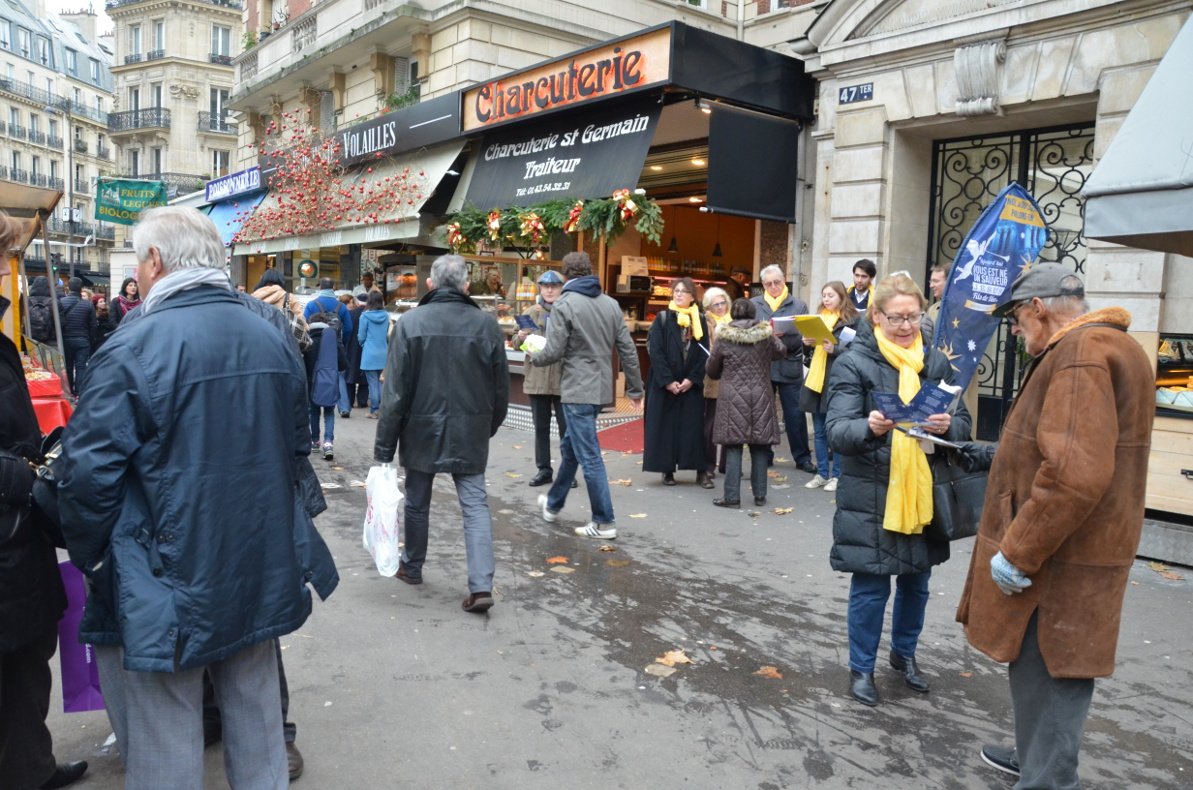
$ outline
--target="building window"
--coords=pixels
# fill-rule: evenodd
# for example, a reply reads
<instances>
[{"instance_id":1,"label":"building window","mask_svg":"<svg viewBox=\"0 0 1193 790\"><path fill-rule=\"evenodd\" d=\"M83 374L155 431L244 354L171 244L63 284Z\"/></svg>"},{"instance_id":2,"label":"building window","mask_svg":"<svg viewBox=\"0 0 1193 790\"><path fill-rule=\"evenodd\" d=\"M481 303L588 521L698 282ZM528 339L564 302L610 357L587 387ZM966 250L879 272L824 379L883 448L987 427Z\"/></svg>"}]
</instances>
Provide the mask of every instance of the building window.
<instances>
[{"instance_id":1,"label":"building window","mask_svg":"<svg viewBox=\"0 0 1193 790\"><path fill-rule=\"evenodd\" d=\"M163 149L160 147L155 147L151 149L151 155L153 168L152 173L160 175L163 171Z\"/></svg>"},{"instance_id":2,"label":"building window","mask_svg":"<svg viewBox=\"0 0 1193 790\"><path fill-rule=\"evenodd\" d=\"M49 176L51 179L55 179L59 178L59 161L50 159L49 164L50 168L49 172Z\"/></svg>"},{"instance_id":3,"label":"building window","mask_svg":"<svg viewBox=\"0 0 1193 790\"><path fill-rule=\"evenodd\" d=\"M213 178L221 177L229 174L230 170L230 151L212 150L212 172L211 174Z\"/></svg>"},{"instance_id":4,"label":"building window","mask_svg":"<svg viewBox=\"0 0 1193 790\"><path fill-rule=\"evenodd\" d=\"M142 39L141 34L142 30L140 24L129 25L130 54L134 55L138 55L142 54Z\"/></svg>"},{"instance_id":5,"label":"building window","mask_svg":"<svg viewBox=\"0 0 1193 790\"><path fill-rule=\"evenodd\" d=\"M31 54L31 36L30 31L22 28L17 28L17 41L18 51L24 58L29 58Z\"/></svg>"},{"instance_id":6,"label":"building window","mask_svg":"<svg viewBox=\"0 0 1193 790\"><path fill-rule=\"evenodd\" d=\"M11 154L11 166L13 171L21 170L21 154L14 150Z\"/></svg>"},{"instance_id":7,"label":"building window","mask_svg":"<svg viewBox=\"0 0 1193 790\"><path fill-rule=\"evenodd\" d=\"M229 99L229 90L220 88L211 88L209 108L211 116L213 122L222 120L226 110L226 106Z\"/></svg>"},{"instance_id":8,"label":"building window","mask_svg":"<svg viewBox=\"0 0 1193 790\"><path fill-rule=\"evenodd\" d=\"M151 105L156 108L161 108L163 105L163 88L162 83L153 83L150 87L153 104Z\"/></svg>"},{"instance_id":9,"label":"building window","mask_svg":"<svg viewBox=\"0 0 1193 790\"><path fill-rule=\"evenodd\" d=\"M136 111L140 110L140 87L129 88L129 109L132 111Z\"/></svg>"},{"instance_id":10,"label":"building window","mask_svg":"<svg viewBox=\"0 0 1193 790\"><path fill-rule=\"evenodd\" d=\"M211 54L226 56L231 56L230 47L231 28L225 26L213 25L211 32Z\"/></svg>"},{"instance_id":11,"label":"building window","mask_svg":"<svg viewBox=\"0 0 1193 790\"><path fill-rule=\"evenodd\" d=\"M155 20L153 30L154 44L153 49L157 51L163 51L165 48L165 24L164 20Z\"/></svg>"},{"instance_id":12,"label":"building window","mask_svg":"<svg viewBox=\"0 0 1193 790\"><path fill-rule=\"evenodd\" d=\"M38 59L43 65L52 66L50 50L50 43L48 39L39 36L37 40L38 48Z\"/></svg>"},{"instance_id":13,"label":"building window","mask_svg":"<svg viewBox=\"0 0 1193 790\"><path fill-rule=\"evenodd\" d=\"M0 47L7 49L11 49L11 23L7 20L0 19Z\"/></svg>"},{"instance_id":14,"label":"building window","mask_svg":"<svg viewBox=\"0 0 1193 790\"><path fill-rule=\"evenodd\" d=\"M75 169L74 178L76 183L80 183L84 181L85 177L85 169L83 165L75 165Z\"/></svg>"},{"instance_id":15,"label":"building window","mask_svg":"<svg viewBox=\"0 0 1193 790\"><path fill-rule=\"evenodd\" d=\"M129 175L134 177L140 175L140 151L134 149L129 151Z\"/></svg>"},{"instance_id":16,"label":"building window","mask_svg":"<svg viewBox=\"0 0 1193 790\"><path fill-rule=\"evenodd\" d=\"M59 137L59 123L57 119L50 118L52 119L48 119L48 137L55 138Z\"/></svg>"},{"instance_id":17,"label":"building window","mask_svg":"<svg viewBox=\"0 0 1193 790\"><path fill-rule=\"evenodd\" d=\"M38 155L31 156L31 174L35 176L39 175L41 172L41 159Z\"/></svg>"},{"instance_id":18,"label":"building window","mask_svg":"<svg viewBox=\"0 0 1193 790\"><path fill-rule=\"evenodd\" d=\"M15 80L15 66L11 63L6 63L6 77L10 80Z\"/></svg>"},{"instance_id":19,"label":"building window","mask_svg":"<svg viewBox=\"0 0 1193 790\"><path fill-rule=\"evenodd\" d=\"M74 105L82 106L83 102L81 90L77 87L72 87L72 97Z\"/></svg>"},{"instance_id":20,"label":"building window","mask_svg":"<svg viewBox=\"0 0 1193 790\"><path fill-rule=\"evenodd\" d=\"M54 80L50 77L46 77L46 91L50 96L54 96Z\"/></svg>"},{"instance_id":21,"label":"building window","mask_svg":"<svg viewBox=\"0 0 1193 790\"><path fill-rule=\"evenodd\" d=\"M74 139L79 141L83 140L83 131L82 126L76 125L73 128L73 133Z\"/></svg>"},{"instance_id":22,"label":"building window","mask_svg":"<svg viewBox=\"0 0 1193 790\"><path fill-rule=\"evenodd\" d=\"M100 65L98 60L94 59L90 59L90 68L91 82L98 84L100 81Z\"/></svg>"},{"instance_id":23,"label":"building window","mask_svg":"<svg viewBox=\"0 0 1193 790\"><path fill-rule=\"evenodd\" d=\"M9 117L9 125L17 127L21 126L21 113L19 108L11 107L9 109L10 116Z\"/></svg>"},{"instance_id":24,"label":"building window","mask_svg":"<svg viewBox=\"0 0 1193 790\"><path fill-rule=\"evenodd\" d=\"M95 109L97 113L104 113L104 97L96 95L94 101L95 105Z\"/></svg>"},{"instance_id":25,"label":"building window","mask_svg":"<svg viewBox=\"0 0 1193 790\"><path fill-rule=\"evenodd\" d=\"M78 60L76 51L70 49L66 49L66 69L69 74L77 76Z\"/></svg>"},{"instance_id":26,"label":"building window","mask_svg":"<svg viewBox=\"0 0 1193 790\"><path fill-rule=\"evenodd\" d=\"M38 115L31 113L30 116L30 132L35 133L40 132L40 118Z\"/></svg>"}]
</instances>

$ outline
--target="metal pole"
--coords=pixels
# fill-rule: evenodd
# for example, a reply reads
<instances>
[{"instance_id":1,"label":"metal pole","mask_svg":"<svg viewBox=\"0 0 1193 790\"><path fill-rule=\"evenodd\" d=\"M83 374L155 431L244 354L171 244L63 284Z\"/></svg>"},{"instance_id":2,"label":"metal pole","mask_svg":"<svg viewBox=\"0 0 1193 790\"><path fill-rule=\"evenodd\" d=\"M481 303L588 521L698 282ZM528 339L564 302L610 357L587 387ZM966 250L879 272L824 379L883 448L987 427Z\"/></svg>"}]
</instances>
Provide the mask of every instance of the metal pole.
<instances>
[{"instance_id":1,"label":"metal pole","mask_svg":"<svg viewBox=\"0 0 1193 790\"><path fill-rule=\"evenodd\" d=\"M68 240L67 251L69 258L69 267L70 277L74 278L76 273L75 250L73 243L75 236L75 208L73 202L74 181L73 158L74 141L73 132L73 118L72 111L73 99L67 97L64 102L66 121L66 136L65 134L68 172L67 190L68 210Z\"/></svg>"}]
</instances>

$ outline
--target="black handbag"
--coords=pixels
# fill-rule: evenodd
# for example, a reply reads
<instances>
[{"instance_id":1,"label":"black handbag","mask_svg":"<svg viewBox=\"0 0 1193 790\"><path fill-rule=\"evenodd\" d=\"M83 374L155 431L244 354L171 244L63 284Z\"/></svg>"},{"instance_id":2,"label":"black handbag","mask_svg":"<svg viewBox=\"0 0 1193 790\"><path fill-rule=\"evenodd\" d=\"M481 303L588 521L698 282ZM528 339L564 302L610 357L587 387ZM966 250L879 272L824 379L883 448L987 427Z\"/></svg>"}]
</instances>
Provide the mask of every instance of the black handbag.
<instances>
[{"instance_id":1,"label":"black handbag","mask_svg":"<svg viewBox=\"0 0 1193 790\"><path fill-rule=\"evenodd\" d=\"M932 465L933 479L933 519L923 532L927 539L939 541L952 541L972 537L977 534L987 486L988 474L986 470L967 472L954 462L950 453L941 453L938 447L938 452L942 457Z\"/></svg>"},{"instance_id":2,"label":"black handbag","mask_svg":"<svg viewBox=\"0 0 1193 790\"><path fill-rule=\"evenodd\" d=\"M36 469L31 496L32 502L40 519L42 527L50 537L56 547L65 548L65 540L62 532L58 506L57 485L53 466L62 452L61 439L63 428L57 427L43 439L43 461Z\"/></svg>"}]
</instances>

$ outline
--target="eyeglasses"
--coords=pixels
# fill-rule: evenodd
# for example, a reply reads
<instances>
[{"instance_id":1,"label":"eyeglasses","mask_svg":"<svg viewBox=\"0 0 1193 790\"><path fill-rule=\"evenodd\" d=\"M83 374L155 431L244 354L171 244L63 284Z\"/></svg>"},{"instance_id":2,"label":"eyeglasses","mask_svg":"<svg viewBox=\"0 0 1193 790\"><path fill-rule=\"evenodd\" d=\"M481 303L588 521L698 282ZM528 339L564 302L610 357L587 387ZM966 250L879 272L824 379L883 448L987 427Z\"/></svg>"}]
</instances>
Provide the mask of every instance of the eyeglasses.
<instances>
[{"instance_id":1,"label":"eyeglasses","mask_svg":"<svg viewBox=\"0 0 1193 790\"><path fill-rule=\"evenodd\" d=\"M1014 305L1007 314L1007 319L1010 326L1015 327L1019 325L1019 321L1017 315L1021 309L1031 303L1029 299L1026 301L1022 301Z\"/></svg>"},{"instance_id":2,"label":"eyeglasses","mask_svg":"<svg viewBox=\"0 0 1193 790\"><path fill-rule=\"evenodd\" d=\"M920 325L925 314L922 312L911 315L890 315L880 310L878 311L893 327L899 327L905 325Z\"/></svg>"},{"instance_id":3,"label":"eyeglasses","mask_svg":"<svg viewBox=\"0 0 1193 790\"><path fill-rule=\"evenodd\" d=\"M723 308L728 306L728 303L724 301L716 301L709 305L710 309L715 308Z\"/></svg>"},{"instance_id":4,"label":"eyeglasses","mask_svg":"<svg viewBox=\"0 0 1193 790\"><path fill-rule=\"evenodd\" d=\"M770 280L768 281L763 281L764 287L778 286L784 284L784 281L780 280Z\"/></svg>"}]
</instances>

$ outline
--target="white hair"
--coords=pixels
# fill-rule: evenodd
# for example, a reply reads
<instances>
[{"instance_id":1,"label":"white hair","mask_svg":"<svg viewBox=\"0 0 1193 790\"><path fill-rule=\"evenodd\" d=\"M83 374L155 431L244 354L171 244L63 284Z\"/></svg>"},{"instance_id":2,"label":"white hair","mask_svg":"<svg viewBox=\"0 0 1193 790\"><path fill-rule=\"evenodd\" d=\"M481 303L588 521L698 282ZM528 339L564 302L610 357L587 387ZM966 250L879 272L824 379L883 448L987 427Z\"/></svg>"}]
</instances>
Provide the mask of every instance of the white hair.
<instances>
[{"instance_id":1,"label":"white hair","mask_svg":"<svg viewBox=\"0 0 1193 790\"><path fill-rule=\"evenodd\" d=\"M718 287L709 287L704 292L702 303L703 307L707 310L712 302L718 297L724 297L727 305L732 301L729 297L728 293L723 289Z\"/></svg>"},{"instance_id":2,"label":"white hair","mask_svg":"<svg viewBox=\"0 0 1193 790\"><path fill-rule=\"evenodd\" d=\"M765 280L768 273L777 274L786 281L786 275L784 271L780 266L772 264L767 266L762 269L759 275L760 280Z\"/></svg>"},{"instance_id":3,"label":"white hair","mask_svg":"<svg viewBox=\"0 0 1193 790\"><path fill-rule=\"evenodd\" d=\"M439 257L433 262L430 273L430 279L434 288L446 288L464 291L468 281L468 270L467 263L462 256L448 254Z\"/></svg>"},{"instance_id":4,"label":"white hair","mask_svg":"<svg viewBox=\"0 0 1193 790\"><path fill-rule=\"evenodd\" d=\"M139 262L148 259L150 248L157 249L165 272L169 273L184 269L209 268L223 270L226 262L226 250L217 228L211 219L194 208L175 206L163 206L144 211L132 232L133 248Z\"/></svg>"}]
</instances>

